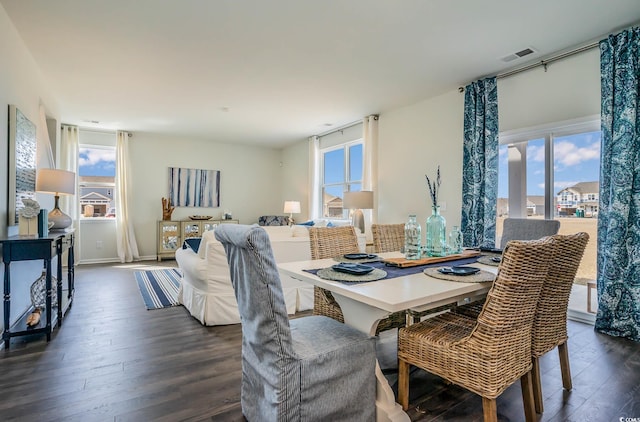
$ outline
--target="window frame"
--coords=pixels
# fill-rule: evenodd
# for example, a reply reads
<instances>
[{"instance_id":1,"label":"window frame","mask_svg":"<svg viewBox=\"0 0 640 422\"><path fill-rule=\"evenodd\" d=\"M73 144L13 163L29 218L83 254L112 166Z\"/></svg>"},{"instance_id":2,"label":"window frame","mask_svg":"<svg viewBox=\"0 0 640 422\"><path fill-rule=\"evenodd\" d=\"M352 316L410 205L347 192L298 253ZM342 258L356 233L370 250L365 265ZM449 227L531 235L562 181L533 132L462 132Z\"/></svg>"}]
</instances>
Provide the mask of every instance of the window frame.
<instances>
[{"instance_id":1,"label":"window frame","mask_svg":"<svg viewBox=\"0 0 640 422\"><path fill-rule=\"evenodd\" d=\"M527 160L526 149L528 142L544 138L545 161L544 165L545 175L545 183L544 194L545 198L544 219L555 219L554 200L556 196L554 190L554 159L553 146L555 138L599 131L601 130L601 121L599 115L557 122L526 128L506 131L499 134L499 145L508 147L509 160L508 167L508 204L510 217L527 218L526 203L526 164ZM575 196L567 192L566 196Z\"/></svg>"},{"instance_id":2,"label":"window frame","mask_svg":"<svg viewBox=\"0 0 640 422\"><path fill-rule=\"evenodd\" d=\"M320 197L318 202L319 208L317 211L320 218L338 221L349 221L349 210L343 209L342 218L324 216L324 193L326 187L330 187L343 186L343 193L350 191L351 185L359 184L362 190L364 180L365 156L365 147L363 138L359 138L354 140L345 142L319 149L320 186L319 193ZM324 183L325 177L325 154L338 150L344 150L344 165L343 170L344 182L328 183ZM350 150L355 145L362 145L362 171L361 178L357 180L349 180L351 163Z\"/></svg>"},{"instance_id":3,"label":"window frame","mask_svg":"<svg viewBox=\"0 0 640 422\"><path fill-rule=\"evenodd\" d=\"M90 187L105 188L110 188L112 191L112 198L111 203L113 203L113 207L107 205L105 212L107 215L109 208L116 208L116 202L117 198L116 193L115 173L113 183L105 182L91 182L93 183L82 182L79 170L80 165L78 161L78 189L81 191L84 188ZM114 145L95 144L87 143L78 143L78 160L79 160L80 151L83 149L91 149L112 150L114 153L114 162L117 166L117 159L116 146ZM79 219L84 222L91 221L115 221L114 217L101 216L99 217L86 217L82 211L82 204L81 199L82 195L79 192L78 199L78 207Z\"/></svg>"}]
</instances>

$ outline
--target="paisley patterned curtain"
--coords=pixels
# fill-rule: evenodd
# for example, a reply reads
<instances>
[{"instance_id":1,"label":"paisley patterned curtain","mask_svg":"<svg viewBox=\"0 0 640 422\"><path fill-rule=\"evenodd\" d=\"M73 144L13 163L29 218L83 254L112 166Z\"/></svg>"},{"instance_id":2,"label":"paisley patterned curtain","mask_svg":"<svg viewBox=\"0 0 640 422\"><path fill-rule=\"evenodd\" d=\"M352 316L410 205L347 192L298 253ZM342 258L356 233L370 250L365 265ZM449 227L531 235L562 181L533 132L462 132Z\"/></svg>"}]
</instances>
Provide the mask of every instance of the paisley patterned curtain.
<instances>
[{"instance_id":1,"label":"paisley patterned curtain","mask_svg":"<svg viewBox=\"0 0 640 422\"><path fill-rule=\"evenodd\" d=\"M464 123L462 207L461 225L463 236L463 246L468 247L494 247L495 243L498 178L498 119L497 86L496 78L492 77L474 82L465 87Z\"/></svg>"},{"instance_id":2,"label":"paisley patterned curtain","mask_svg":"<svg viewBox=\"0 0 640 422\"><path fill-rule=\"evenodd\" d=\"M600 188L600 200L598 222L597 287L599 299L599 307L596 322L596 329L607 334L640 341L640 103L638 98L640 90L640 28L634 28L611 36L600 42L601 62L601 86L602 98L601 113L602 135Z\"/></svg>"}]
</instances>

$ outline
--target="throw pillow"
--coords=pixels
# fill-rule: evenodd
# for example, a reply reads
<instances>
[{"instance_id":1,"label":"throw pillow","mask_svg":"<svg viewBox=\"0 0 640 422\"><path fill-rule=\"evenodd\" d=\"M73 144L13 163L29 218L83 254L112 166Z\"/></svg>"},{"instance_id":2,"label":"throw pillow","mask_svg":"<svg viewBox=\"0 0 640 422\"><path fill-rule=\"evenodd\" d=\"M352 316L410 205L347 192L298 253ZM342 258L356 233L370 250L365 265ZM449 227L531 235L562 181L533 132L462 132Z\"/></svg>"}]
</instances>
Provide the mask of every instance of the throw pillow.
<instances>
[{"instance_id":1,"label":"throw pillow","mask_svg":"<svg viewBox=\"0 0 640 422\"><path fill-rule=\"evenodd\" d=\"M183 245L183 249L187 249L188 248L192 249L195 253L198 253L200 244L202 239L200 238L187 238L189 239L185 239Z\"/></svg>"},{"instance_id":2,"label":"throw pillow","mask_svg":"<svg viewBox=\"0 0 640 422\"><path fill-rule=\"evenodd\" d=\"M314 226L314 221L310 220L302 223L298 223L297 225L306 226Z\"/></svg>"}]
</instances>

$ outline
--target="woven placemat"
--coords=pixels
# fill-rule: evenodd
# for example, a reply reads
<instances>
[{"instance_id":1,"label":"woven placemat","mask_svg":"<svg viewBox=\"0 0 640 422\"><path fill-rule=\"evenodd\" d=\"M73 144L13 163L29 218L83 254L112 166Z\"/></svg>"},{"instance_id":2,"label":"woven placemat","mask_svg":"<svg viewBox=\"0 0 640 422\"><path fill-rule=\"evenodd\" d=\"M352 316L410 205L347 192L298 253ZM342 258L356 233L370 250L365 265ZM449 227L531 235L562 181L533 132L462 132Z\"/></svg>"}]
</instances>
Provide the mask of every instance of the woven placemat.
<instances>
[{"instance_id":1,"label":"woven placemat","mask_svg":"<svg viewBox=\"0 0 640 422\"><path fill-rule=\"evenodd\" d=\"M451 281L471 283L476 283L494 281L496 275L490 272L482 270L475 274L471 275L467 275L463 276L451 274L444 274L439 272L438 269L444 267L432 267L430 268L426 268L423 272L427 275L436 278Z\"/></svg>"},{"instance_id":2,"label":"woven placemat","mask_svg":"<svg viewBox=\"0 0 640 422\"><path fill-rule=\"evenodd\" d=\"M478 258L478 262L486 265L493 266L499 266L500 262L497 262L493 261L493 258L498 257L499 259L500 255L496 254L492 254L494 255L483 255Z\"/></svg>"},{"instance_id":3,"label":"woven placemat","mask_svg":"<svg viewBox=\"0 0 640 422\"><path fill-rule=\"evenodd\" d=\"M324 268L317 271L317 276L324 279L336 281L357 282L363 282L374 281L382 279L387 276L387 272L383 270L377 268L367 274L361 275L354 275L342 272L336 271L331 268Z\"/></svg>"}]
</instances>

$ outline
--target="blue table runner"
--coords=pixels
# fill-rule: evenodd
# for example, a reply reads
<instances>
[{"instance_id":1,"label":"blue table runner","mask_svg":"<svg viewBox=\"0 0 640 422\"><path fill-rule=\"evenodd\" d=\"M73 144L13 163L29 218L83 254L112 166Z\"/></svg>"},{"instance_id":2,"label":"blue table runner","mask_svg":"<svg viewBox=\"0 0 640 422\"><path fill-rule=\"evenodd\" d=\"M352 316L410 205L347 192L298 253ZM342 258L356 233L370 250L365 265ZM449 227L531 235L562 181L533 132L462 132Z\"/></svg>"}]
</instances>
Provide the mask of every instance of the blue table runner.
<instances>
[{"instance_id":1,"label":"blue table runner","mask_svg":"<svg viewBox=\"0 0 640 422\"><path fill-rule=\"evenodd\" d=\"M380 280L396 278L399 277L423 272L424 268L447 266L458 266L476 263L478 259L478 255L473 257L455 260L408 267L403 268L385 264L386 263L380 261L374 262L362 263L365 265L384 270L387 274L387 276ZM362 283L357 281L345 281L335 280L345 284L350 285ZM316 275L321 268L305 270L304 271ZM368 283L372 281L364 281Z\"/></svg>"}]
</instances>

